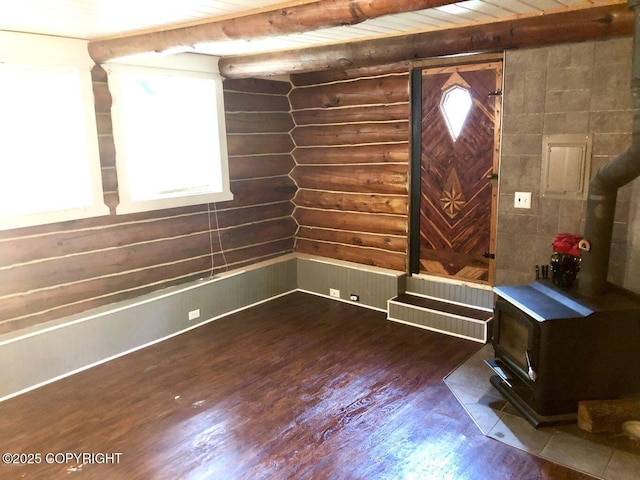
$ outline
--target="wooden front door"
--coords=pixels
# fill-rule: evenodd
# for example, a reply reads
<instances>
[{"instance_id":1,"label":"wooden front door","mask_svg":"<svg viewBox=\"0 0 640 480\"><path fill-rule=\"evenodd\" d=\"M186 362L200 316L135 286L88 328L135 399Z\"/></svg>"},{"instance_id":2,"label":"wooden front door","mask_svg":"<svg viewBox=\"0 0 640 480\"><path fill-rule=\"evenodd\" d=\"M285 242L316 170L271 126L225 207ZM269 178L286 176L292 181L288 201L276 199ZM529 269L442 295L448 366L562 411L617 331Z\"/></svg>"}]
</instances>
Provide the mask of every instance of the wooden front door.
<instances>
[{"instance_id":1,"label":"wooden front door","mask_svg":"<svg viewBox=\"0 0 640 480\"><path fill-rule=\"evenodd\" d=\"M419 214L413 214L412 234L419 247L412 247L412 271L481 283L493 284L494 274L493 260L497 199L495 175L498 169L500 98L502 63L495 61L477 64L427 68L414 72L413 89L419 87L419 97L414 91L414 137L419 131L419 142L414 138L413 147L414 162L420 166L419 171L415 167L412 174L420 178L413 181L412 190L419 189L419 196L413 191L413 208L419 208Z\"/></svg>"}]
</instances>

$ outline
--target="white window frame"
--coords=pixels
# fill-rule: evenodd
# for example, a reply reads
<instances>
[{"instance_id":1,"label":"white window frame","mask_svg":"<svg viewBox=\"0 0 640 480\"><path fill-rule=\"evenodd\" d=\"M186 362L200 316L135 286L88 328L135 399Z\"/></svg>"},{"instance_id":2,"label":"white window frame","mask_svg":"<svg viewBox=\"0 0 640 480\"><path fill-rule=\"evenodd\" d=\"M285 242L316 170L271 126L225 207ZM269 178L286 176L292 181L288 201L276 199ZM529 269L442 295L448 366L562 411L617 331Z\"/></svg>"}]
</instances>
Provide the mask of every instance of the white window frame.
<instances>
[{"instance_id":1,"label":"white window frame","mask_svg":"<svg viewBox=\"0 0 640 480\"><path fill-rule=\"evenodd\" d=\"M77 206L55 210L46 210L51 202L50 192L42 192L43 199L38 198L38 190L25 196L44 206L42 210L16 213L14 208L2 208L2 202L11 207L11 199L3 198L0 202L0 230L5 230L105 215L109 215L109 209L104 203L91 71L94 64L87 52L87 41L81 40L14 32L0 31L0 65L8 70L28 72L33 68L56 73L70 73L69 77L80 86L75 104L78 108L75 124L80 127L74 132L60 130L61 137L73 137L86 146L86 161L89 165L81 182L77 177L69 178L69 182L55 185L58 191L72 192L77 186ZM30 157L23 151L15 151L0 159L0 174L10 182L15 182L26 190L33 187L38 174L42 175L43 162L54 158L62 162L66 155L50 155L47 159ZM28 114L48 117L51 128L68 128L67 122L62 121L59 112L45 112L42 105L37 105L38 110ZM16 169L17 162L27 163L29 172L33 177L29 181ZM81 152L79 156L69 162L67 169L85 159ZM29 136L34 143L39 141L39 131L34 131ZM0 134L11 135L10 130ZM30 106L24 106L27 113Z\"/></svg>"},{"instance_id":2,"label":"white window frame","mask_svg":"<svg viewBox=\"0 0 640 480\"><path fill-rule=\"evenodd\" d=\"M218 57L184 53L162 57L152 57L144 59L134 59L128 64L121 60L117 63L109 63L104 66L108 74L110 89L113 101L111 108L114 140L116 151L116 165L118 177L119 204L116 208L117 214L123 214L171 208L225 201L234 199L230 189L226 132L222 82L217 65ZM175 77L210 79L214 90L215 105L210 105L216 115L211 134L217 142L217 150L211 152L211 158L217 168L214 176L209 183L217 183L219 188L204 190L198 190L151 196L147 198L136 198L134 180L132 152L127 147L126 136L133 134L126 130L126 109L123 105L124 94L122 80L126 73L140 74L157 74ZM180 118L181 122L185 122L188 118ZM176 162L180 162L181 158L175 158Z\"/></svg>"}]
</instances>

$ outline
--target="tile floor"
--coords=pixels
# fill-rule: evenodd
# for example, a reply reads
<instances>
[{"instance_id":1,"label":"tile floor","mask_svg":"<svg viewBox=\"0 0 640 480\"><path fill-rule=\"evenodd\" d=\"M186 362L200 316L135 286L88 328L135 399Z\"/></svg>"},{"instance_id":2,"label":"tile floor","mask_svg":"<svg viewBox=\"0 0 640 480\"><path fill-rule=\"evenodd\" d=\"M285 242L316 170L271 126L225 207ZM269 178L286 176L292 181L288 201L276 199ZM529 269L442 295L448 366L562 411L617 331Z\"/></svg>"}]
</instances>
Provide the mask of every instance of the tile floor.
<instances>
[{"instance_id":1,"label":"tile floor","mask_svg":"<svg viewBox=\"0 0 640 480\"><path fill-rule=\"evenodd\" d=\"M489 383L489 379L493 372L483 361L494 356L491 345L487 345L445 378L445 382L484 434L496 440L552 461L605 480L634 480L640 478L640 442L621 434L594 434L579 429L576 424L534 428L509 404L500 395Z\"/></svg>"}]
</instances>

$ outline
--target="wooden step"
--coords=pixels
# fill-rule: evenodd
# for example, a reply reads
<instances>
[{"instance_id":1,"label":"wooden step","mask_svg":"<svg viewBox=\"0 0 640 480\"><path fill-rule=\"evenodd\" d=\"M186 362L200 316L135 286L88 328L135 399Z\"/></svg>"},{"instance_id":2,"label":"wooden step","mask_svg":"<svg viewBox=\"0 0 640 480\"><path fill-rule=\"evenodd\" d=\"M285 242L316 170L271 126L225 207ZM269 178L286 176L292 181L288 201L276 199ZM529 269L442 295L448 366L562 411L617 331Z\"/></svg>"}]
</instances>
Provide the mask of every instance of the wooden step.
<instances>
[{"instance_id":1,"label":"wooden step","mask_svg":"<svg viewBox=\"0 0 640 480\"><path fill-rule=\"evenodd\" d=\"M446 334L479 342L485 343L489 340L490 324L494 313L484 308L479 308L469 305L462 305L442 300L404 293L388 301L388 319L412 325Z\"/></svg>"}]
</instances>

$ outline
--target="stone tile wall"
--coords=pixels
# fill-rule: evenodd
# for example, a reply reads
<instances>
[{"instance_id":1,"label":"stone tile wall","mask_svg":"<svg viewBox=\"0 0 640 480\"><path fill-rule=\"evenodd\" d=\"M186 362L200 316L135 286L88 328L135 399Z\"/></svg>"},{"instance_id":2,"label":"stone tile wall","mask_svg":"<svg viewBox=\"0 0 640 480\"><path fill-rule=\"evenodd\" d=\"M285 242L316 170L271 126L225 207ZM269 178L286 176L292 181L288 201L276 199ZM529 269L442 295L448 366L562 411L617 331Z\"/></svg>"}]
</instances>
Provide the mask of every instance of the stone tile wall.
<instances>
[{"instance_id":1,"label":"stone tile wall","mask_svg":"<svg viewBox=\"0 0 640 480\"><path fill-rule=\"evenodd\" d=\"M620 38L532 49L507 51L505 59L502 142L499 191L499 207L496 254L497 270L497 284L526 284L534 280L534 266L548 263L554 236L562 232L583 233L586 201L540 198L542 143L545 135L582 133L593 135L592 175L602 165L612 160L630 144L632 125L632 104L630 88L632 53L631 37ZM619 190L609 277L610 281L640 293L640 179ZM515 191L532 192L532 209L514 209Z\"/></svg>"}]
</instances>

